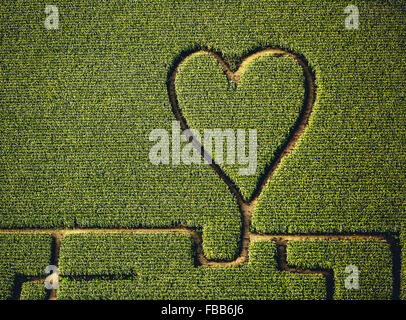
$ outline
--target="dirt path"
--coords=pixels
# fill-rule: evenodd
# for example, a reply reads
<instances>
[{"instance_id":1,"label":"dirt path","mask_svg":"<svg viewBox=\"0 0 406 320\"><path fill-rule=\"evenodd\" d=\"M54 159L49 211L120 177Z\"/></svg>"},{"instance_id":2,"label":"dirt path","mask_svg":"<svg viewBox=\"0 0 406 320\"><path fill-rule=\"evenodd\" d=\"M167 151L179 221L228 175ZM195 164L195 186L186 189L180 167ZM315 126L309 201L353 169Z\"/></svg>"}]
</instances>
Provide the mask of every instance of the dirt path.
<instances>
[{"instance_id":1,"label":"dirt path","mask_svg":"<svg viewBox=\"0 0 406 320\"><path fill-rule=\"evenodd\" d=\"M127 234L145 234L168 233L180 233L189 234L195 243L196 249L196 255L200 265L214 267L231 267L240 265L248 260L248 248L241 253L234 261L209 261L204 255L201 234L193 230L186 227L178 227L176 228L166 228L148 229L144 228L136 229L64 229L57 230L51 229L1 229L0 233L31 233L50 234L54 239L54 248L52 256L52 264L57 265L58 263L61 241L65 235L87 233L87 234L108 233L112 234L116 233ZM370 239L390 242L385 235L361 235L357 234L341 235L288 235L284 234L276 235L267 235L248 232L243 233L248 236L245 240L249 243L255 241L265 240L272 241L280 245L285 244L289 241L296 240L326 240L330 239L349 240L365 240Z\"/></svg>"},{"instance_id":2,"label":"dirt path","mask_svg":"<svg viewBox=\"0 0 406 320\"><path fill-rule=\"evenodd\" d=\"M204 255L201 234L186 227L176 227L178 228L142 229L65 229L56 230L52 229L1 229L0 233L31 233L50 234L54 240L54 245L51 264L57 265L58 263L61 241L65 235L82 233L91 234L103 233L140 234L173 233L182 233L190 235L195 243L197 260L201 266L214 267L236 267L248 261L248 247L243 247L240 255L234 261L210 261ZM392 242L391 238L384 235L362 235L358 234L340 235L288 235L284 234L276 235L267 235L251 233L245 230L243 233L247 238L242 240L247 244L255 241L266 240L275 242L277 249L277 254L276 258L279 270L292 273L311 274L319 274L325 277L326 281L326 290L328 299L332 299L334 291L334 275L332 270L317 270L303 269L289 266L287 260L287 253L286 249L288 241L299 240L326 240L330 239L349 240L378 240L390 243ZM57 300L56 290L52 289L50 293L49 300ZM32 280L31 281L36 282L45 281L45 277Z\"/></svg>"}]
</instances>

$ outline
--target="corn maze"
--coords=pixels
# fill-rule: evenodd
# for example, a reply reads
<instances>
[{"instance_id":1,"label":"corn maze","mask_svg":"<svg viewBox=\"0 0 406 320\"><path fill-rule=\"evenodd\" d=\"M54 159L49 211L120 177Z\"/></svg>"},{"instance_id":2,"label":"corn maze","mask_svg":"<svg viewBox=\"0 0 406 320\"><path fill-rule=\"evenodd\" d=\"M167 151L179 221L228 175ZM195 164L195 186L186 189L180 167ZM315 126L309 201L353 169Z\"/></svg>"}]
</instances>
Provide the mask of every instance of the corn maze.
<instances>
[{"instance_id":1,"label":"corn maze","mask_svg":"<svg viewBox=\"0 0 406 320\"><path fill-rule=\"evenodd\" d=\"M40 1L7 1L0 4L0 300L406 300L406 103L405 6L403 1L184 0ZM58 267L53 274L48 267Z\"/></svg>"}]
</instances>

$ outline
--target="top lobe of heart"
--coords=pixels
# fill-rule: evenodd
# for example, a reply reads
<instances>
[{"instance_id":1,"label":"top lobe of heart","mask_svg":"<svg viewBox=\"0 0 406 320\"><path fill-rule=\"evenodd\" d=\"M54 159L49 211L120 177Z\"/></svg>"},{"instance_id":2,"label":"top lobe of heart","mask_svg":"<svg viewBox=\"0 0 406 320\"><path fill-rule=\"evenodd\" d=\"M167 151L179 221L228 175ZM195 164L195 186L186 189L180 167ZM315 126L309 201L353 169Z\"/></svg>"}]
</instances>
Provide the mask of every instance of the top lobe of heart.
<instances>
[{"instance_id":1,"label":"top lobe of heart","mask_svg":"<svg viewBox=\"0 0 406 320\"><path fill-rule=\"evenodd\" d=\"M239 129L246 129L246 152L248 155L248 129L257 129L257 169L253 175L240 175L238 169L247 165L224 163L220 165L222 172L229 177L238 189L245 201L253 198L271 165L289 138L292 130L296 124L303 108L305 97L305 79L302 67L290 56L283 51L279 54L278 49L271 49L258 52L244 59L236 72L231 71L225 61L216 54L209 51L198 51L187 56L178 66L173 75L174 87L175 92L171 99L176 118L182 117L185 121L184 126L201 132L205 129L231 129L235 131ZM224 141L224 154L227 147ZM201 143L205 145L203 135ZM226 160L226 153L222 156Z\"/></svg>"}]
</instances>

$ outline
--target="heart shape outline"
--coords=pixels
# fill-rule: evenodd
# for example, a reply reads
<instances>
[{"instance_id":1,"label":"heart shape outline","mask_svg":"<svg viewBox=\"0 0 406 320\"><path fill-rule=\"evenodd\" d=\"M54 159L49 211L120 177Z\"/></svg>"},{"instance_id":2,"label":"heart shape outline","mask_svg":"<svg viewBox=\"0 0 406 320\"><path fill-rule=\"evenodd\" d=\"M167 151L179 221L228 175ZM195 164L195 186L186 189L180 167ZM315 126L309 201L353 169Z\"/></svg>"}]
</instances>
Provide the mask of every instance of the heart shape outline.
<instances>
[{"instance_id":1,"label":"heart shape outline","mask_svg":"<svg viewBox=\"0 0 406 320\"><path fill-rule=\"evenodd\" d=\"M286 50L279 48L267 48L255 52L246 56L239 65L237 71L233 72L220 54L214 51L206 49L198 49L187 53L178 61L170 72L168 77L169 79L167 85L169 98L174 116L179 122L182 130L190 129L178 103L176 92L175 81L179 68L185 60L199 53L205 53L215 58L219 63L229 82L238 84L247 65L266 54L271 54L285 56L295 61L303 70L305 81L305 95L303 101L304 102L299 115L287 139L277 155L272 162L268 164L258 182L258 186L251 197L248 201L244 199L238 187L234 182L213 159L210 165L218 175L227 185L235 197L242 210L245 208L252 212L259 197L284 157L290 153L294 148L298 140L302 135L306 128L314 105L316 95L314 82L315 78L308 66L306 60L302 57ZM202 145L192 139L194 138L189 136L189 142L194 142L194 144L200 148L202 157L207 157L207 153Z\"/></svg>"}]
</instances>

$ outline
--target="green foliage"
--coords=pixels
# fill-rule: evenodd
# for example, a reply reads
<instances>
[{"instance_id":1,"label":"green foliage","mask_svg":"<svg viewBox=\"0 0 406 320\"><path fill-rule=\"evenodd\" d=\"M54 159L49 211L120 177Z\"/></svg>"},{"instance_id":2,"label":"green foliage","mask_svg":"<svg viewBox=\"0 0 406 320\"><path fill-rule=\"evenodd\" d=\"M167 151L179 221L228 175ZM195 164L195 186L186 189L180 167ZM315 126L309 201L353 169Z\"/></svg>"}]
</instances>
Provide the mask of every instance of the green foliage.
<instances>
[{"instance_id":1,"label":"green foliage","mask_svg":"<svg viewBox=\"0 0 406 320\"><path fill-rule=\"evenodd\" d=\"M116 234L77 234L67 235L62 242L60 264L60 271L65 276L77 276L60 283L57 299L321 299L325 298L325 280L322 276L293 274L279 271L275 261L276 248L274 243L268 241L251 243L250 262L239 267L209 267L195 266L193 262L193 250L191 238L185 234L170 233L166 234ZM118 280L113 278L109 280L107 276L125 276L129 279ZM79 276L98 276L98 279L90 278L76 277Z\"/></svg>"},{"instance_id":2,"label":"green foliage","mask_svg":"<svg viewBox=\"0 0 406 320\"><path fill-rule=\"evenodd\" d=\"M363 233L397 231L405 223L406 181L405 45L406 31L403 1L357 1L361 17L359 30L344 30L346 0L336 0L321 6L319 1L270 0L218 1L201 0L123 1L60 1L61 26L60 30L45 30L44 25L44 1L2 1L0 11L0 228L101 228L170 227L181 223L203 231L204 249L208 257L215 259L231 259L238 251L241 218L235 199L210 167L203 165L152 165L147 156L153 143L148 140L149 133L157 127L171 131L172 114L167 89L168 74L183 53L204 47L221 52L234 71L243 57L256 50L268 47L281 47L304 56L315 75L317 90L317 100L306 131L291 154L283 160L261 196L252 218L252 230L263 233ZM0 252L0 298L10 298L13 286L14 272L11 267L23 261L21 267L26 275L40 274L50 255L50 239L36 240L27 235L13 235L1 242L6 244ZM299 281L293 291L273 294L273 290L288 290L282 276L271 276L258 294L261 298L303 296L319 286L306 285L301 275L288 275L291 282ZM195 268L183 277L143 279L143 297L152 297L152 286L173 278L175 285L191 279L185 286L192 297L194 287L199 287L198 271L214 282L216 271ZM280 134L269 144L259 144L261 166L271 159L296 111L294 104L290 104L283 128L265 134ZM286 86L278 85L278 89L297 98L301 89L295 83L299 81L292 69L291 78L274 70L276 75L284 77ZM221 70L216 67L212 80L222 86L224 95L212 98L223 106L232 106ZM91 280L88 287L80 289L70 281L75 290L64 296L78 297L94 284L101 295L91 293L90 297L103 296L103 287L113 285ZM254 178L235 177L236 182L246 197L252 192ZM225 282L252 281L233 269ZM231 122L234 116L230 113L221 119L209 117L205 120L221 124ZM108 291L109 297L119 297L133 280L120 280L124 289L115 293ZM280 64L290 70L283 57L269 57L273 66ZM402 297L405 297L405 253L403 249ZM256 113L248 120L253 121L262 116L275 129L273 119ZM382 297L388 297L387 279L382 282ZM285 100L273 92L271 104ZM245 295L237 290L224 296ZM171 295L161 288L158 297ZM273 74L268 67L257 71ZM205 287L206 296L213 296L213 292Z\"/></svg>"},{"instance_id":3,"label":"green foliage","mask_svg":"<svg viewBox=\"0 0 406 320\"><path fill-rule=\"evenodd\" d=\"M48 296L49 292L47 291L43 282L42 281L40 282L24 282L22 285L20 300L46 300Z\"/></svg>"},{"instance_id":4,"label":"green foliage","mask_svg":"<svg viewBox=\"0 0 406 320\"><path fill-rule=\"evenodd\" d=\"M59 270L61 275L126 275L136 275L143 272L148 273L161 273L175 265L182 269L193 266L193 261L192 240L189 235L178 233L163 233L158 232L149 234L101 233L94 234L85 233L69 234L64 237L60 251L59 266Z\"/></svg>"},{"instance_id":5,"label":"green foliage","mask_svg":"<svg viewBox=\"0 0 406 320\"><path fill-rule=\"evenodd\" d=\"M202 236L204 256L210 260L221 260L226 261L233 260L239 252L240 242L234 240L239 239L241 234L241 219L234 220L227 216L222 217L219 217L214 221L204 226Z\"/></svg>"},{"instance_id":6,"label":"green foliage","mask_svg":"<svg viewBox=\"0 0 406 320\"><path fill-rule=\"evenodd\" d=\"M270 164L281 147L285 142L290 131L297 120L304 101L305 94L303 70L296 62L289 58L267 54L252 61L245 68L240 80L237 84L228 81L226 76L218 61L206 53L198 53L187 58L179 68L175 83L178 105L190 128L199 130L203 145L210 143L203 134L203 129L234 129L234 138L238 129L245 129L246 151L248 156L248 129L256 129L258 142L257 167L254 175L240 175L239 168L246 168L247 164L239 163L234 147L235 164L227 163L227 143L224 137L223 154L223 163L221 167L234 182L248 201L256 189L259 178L265 174L265 167ZM216 159L214 143L212 143L212 157Z\"/></svg>"},{"instance_id":7,"label":"green foliage","mask_svg":"<svg viewBox=\"0 0 406 320\"><path fill-rule=\"evenodd\" d=\"M289 241L287 249L287 258L288 264L297 267L316 269L326 269L333 270L334 274L334 299L360 299L364 300L369 299L392 299L393 284L392 269L392 259L390 245L384 241L376 240L304 240L302 241ZM359 271L359 289L347 289L345 286L345 280L351 273L345 274L345 270L348 265L353 265L357 267Z\"/></svg>"},{"instance_id":8,"label":"green foliage","mask_svg":"<svg viewBox=\"0 0 406 320\"><path fill-rule=\"evenodd\" d=\"M15 276L14 274L8 274L7 275L6 270L2 270L0 274L0 300L2 300L11 299L13 296Z\"/></svg>"},{"instance_id":9,"label":"green foliage","mask_svg":"<svg viewBox=\"0 0 406 320\"><path fill-rule=\"evenodd\" d=\"M50 235L44 234L28 234L6 233L0 233L0 299L9 299L13 297L16 289L14 285L19 285L20 280L25 277L33 277L44 276L44 270L51 263L52 239Z\"/></svg>"},{"instance_id":10,"label":"green foliage","mask_svg":"<svg viewBox=\"0 0 406 320\"><path fill-rule=\"evenodd\" d=\"M401 271L400 269L401 274L400 293L400 297L402 300L406 300L406 228L404 225L402 228L402 232L400 236L401 259Z\"/></svg>"},{"instance_id":11,"label":"green foliage","mask_svg":"<svg viewBox=\"0 0 406 320\"><path fill-rule=\"evenodd\" d=\"M385 231L398 225L405 196L405 103L403 95L405 81L404 50L405 28L401 6L390 3L360 1L358 5L363 18L359 30L344 30L346 0L337 0L324 7L313 1L296 2L271 0L223 1L133 1L125 4L115 0L103 3L96 0L90 3L76 0L57 4L63 19L59 30L46 30L43 25L44 3L32 0L23 3L10 1L1 5L1 19L0 134L0 226L5 228L20 227L50 227L167 226L182 222L201 228L221 216L230 214L230 219L239 219L238 209L228 189L208 166L152 165L147 158L152 143L147 139L150 131L156 128L170 129L173 116L167 93L167 75L181 53L200 46L220 51L228 62L236 67L240 59L256 48L280 46L304 56L316 75L317 101L307 130L291 156L285 159L262 196L253 218L253 229L262 232L304 232ZM261 144L261 152L269 152ZM226 13L227 19L217 19ZM279 62L285 58L271 58Z\"/></svg>"},{"instance_id":12,"label":"green foliage","mask_svg":"<svg viewBox=\"0 0 406 320\"><path fill-rule=\"evenodd\" d=\"M405 150L406 106L404 91L406 80L404 41L406 34L405 23L398 24L404 12L399 3L361 1L357 3L360 14L360 30L347 30L343 28L345 15L342 10L349 4L344 1L329 2L327 6L320 6L315 1L301 5L300 16L310 22L305 23L299 18L297 9L286 4L287 9L278 21L289 18L296 27L285 21L277 24L274 29L281 30L281 24L291 31L291 36L283 32L276 32L287 46L304 55L313 69L316 77L317 91L317 100L306 131L290 156L286 157L261 196L257 209L253 216L253 229L262 233L296 233L377 232L398 231L400 223L405 220L404 210L406 201L406 154Z\"/></svg>"}]
</instances>

